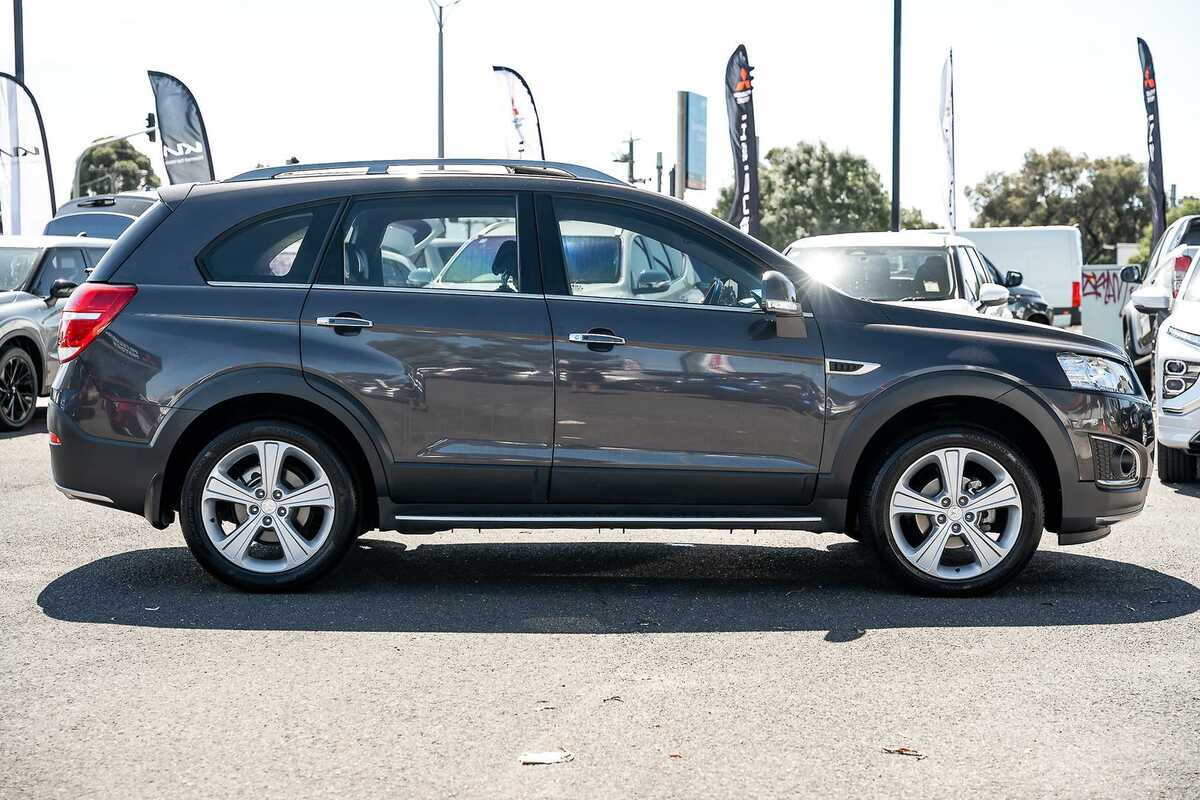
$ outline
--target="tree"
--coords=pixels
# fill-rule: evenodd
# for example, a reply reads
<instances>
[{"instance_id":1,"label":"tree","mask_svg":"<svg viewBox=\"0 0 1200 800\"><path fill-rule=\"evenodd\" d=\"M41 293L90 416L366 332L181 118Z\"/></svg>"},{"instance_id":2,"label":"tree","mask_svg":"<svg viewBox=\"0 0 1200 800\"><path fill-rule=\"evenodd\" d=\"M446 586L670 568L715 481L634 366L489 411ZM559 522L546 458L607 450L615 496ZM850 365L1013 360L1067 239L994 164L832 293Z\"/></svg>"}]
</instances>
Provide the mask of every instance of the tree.
<instances>
[{"instance_id":1,"label":"tree","mask_svg":"<svg viewBox=\"0 0 1200 800\"><path fill-rule=\"evenodd\" d=\"M833 151L824 142L816 143L800 142L796 146L772 148L760 165L759 179L762 240L779 250L798 238L833 233L887 230L890 222L890 201L879 174L865 158L845 150ZM931 228L937 226L926 220L918 209L907 208L902 210L902 227L907 228ZM732 199L732 186L720 189L714 215L727 219Z\"/></svg>"},{"instance_id":2,"label":"tree","mask_svg":"<svg viewBox=\"0 0 1200 800\"><path fill-rule=\"evenodd\" d=\"M1168 226L1183 216L1200 214L1200 198L1192 197L1184 197L1179 205L1167 210L1166 217L1166 222ZM1139 247L1132 263L1146 264L1149 259L1151 248L1152 225L1148 222L1144 227L1142 235L1139 241Z\"/></svg>"},{"instance_id":3,"label":"tree","mask_svg":"<svg viewBox=\"0 0 1200 800\"><path fill-rule=\"evenodd\" d=\"M83 154L79 169L79 193L88 195L157 188L161 183L148 156L138 150L126 140L119 140L115 142L92 147Z\"/></svg>"},{"instance_id":4,"label":"tree","mask_svg":"<svg viewBox=\"0 0 1200 800\"><path fill-rule=\"evenodd\" d=\"M1081 230L1084 263L1111 263L1115 256L1115 243L1122 241L1132 241L1147 222L1145 166L1126 156L1091 159L1087 155L1075 156L1057 147L1046 153L1028 150L1021 170L1011 173L989 173L981 183L966 189L966 194L977 214L974 224L984 226L1076 225Z\"/></svg>"},{"instance_id":5,"label":"tree","mask_svg":"<svg viewBox=\"0 0 1200 800\"><path fill-rule=\"evenodd\" d=\"M919 208L901 208L901 230L938 229L940 225L924 218L923 214Z\"/></svg>"}]
</instances>

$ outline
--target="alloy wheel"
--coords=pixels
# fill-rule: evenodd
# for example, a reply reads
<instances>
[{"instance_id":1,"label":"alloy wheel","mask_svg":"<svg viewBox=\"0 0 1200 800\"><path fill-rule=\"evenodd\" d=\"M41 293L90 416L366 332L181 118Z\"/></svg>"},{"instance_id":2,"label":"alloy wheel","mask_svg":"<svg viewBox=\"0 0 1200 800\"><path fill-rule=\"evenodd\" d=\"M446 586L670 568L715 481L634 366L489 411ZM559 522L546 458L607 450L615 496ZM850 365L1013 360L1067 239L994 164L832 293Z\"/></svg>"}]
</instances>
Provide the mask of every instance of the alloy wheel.
<instances>
[{"instance_id":1,"label":"alloy wheel","mask_svg":"<svg viewBox=\"0 0 1200 800\"><path fill-rule=\"evenodd\" d=\"M931 576L952 581L974 578L997 567L1014 547L1021 529L1022 503L1017 484L1007 470L991 456L971 448L952 447L939 449L920 457L904 471L892 492L888 516L891 537L898 550L913 567Z\"/></svg>"},{"instance_id":2,"label":"alloy wheel","mask_svg":"<svg viewBox=\"0 0 1200 800\"><path fill-rule=\"evenodd\" d=\"M36 404L37 391L35 374L28 360L15 351L9 353L0 366L0 415L9 427L19 427L25 424L32 415Z\"/></svg>"},{"instance_id":3,"label":"alloy wheel","mask_svg":"<svg viewBox=\"0 0 1200 800\"><path fill-rule=\"evenodd\" d=\"M244 569L258 573L282 572L304 564L322 548L333 529L337 508L331 481L319 462L303 448L289 442L274 440L259 440L240 445L221 458L209 473L202 492L201 503L205 531L218 553L227 560Z\"/></svg>"}]
</instances>

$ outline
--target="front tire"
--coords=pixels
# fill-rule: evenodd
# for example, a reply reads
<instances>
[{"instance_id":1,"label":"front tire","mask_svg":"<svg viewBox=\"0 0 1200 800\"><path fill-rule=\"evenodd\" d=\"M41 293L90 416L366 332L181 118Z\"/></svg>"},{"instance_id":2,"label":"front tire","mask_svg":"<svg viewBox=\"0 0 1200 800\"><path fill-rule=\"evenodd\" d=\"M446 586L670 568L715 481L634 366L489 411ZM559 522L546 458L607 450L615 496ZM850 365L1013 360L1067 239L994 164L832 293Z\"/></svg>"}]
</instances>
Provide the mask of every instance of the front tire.
<instances>
[{"instance_id":1,"label":"front tire","mask_svg":"<svg viewBox=\"0 0 1200 800\"><path fill-rule=\"evenodd\" d=\"M36 410L38 390L37 381L37 371L30 355L20 346L12 345L0 353L0 431L18 431L30 422Z\"/></svg>"},{"instance_id":2,"label":"front tire","mask_svg":"<svg viewBox=\"0 0 1200 800\"><path fill-rule=\"evenodd\" d=\"M1157 468L1160 480L1167 483L1183 483L1192 482L1197 479L1197 464L1200 460L1185 451L1167 447L1160 443L1157 446Z\"/></svg>"},{"instance_id":3,"label":"front tire","mask_svg":"<svg viewBox=\"0 0 1200 800\"><path fill-rule=\"evenodd\" d=\"M235 587L255 591L288 590L311 583L335 568L358 534L358 497L350 471L337 451L320 437L305 428L290 423L265 421L244 423L220 435L196 456L185 478L181 498L181 526L190 551L210 574Z\"/></svg>"},{"instance_id":4,"label":"front tire","mask_svg":"<svg viewBox=\"0 0 1200 800\"><path fill-rule=\"evenodd\" d=\"M1023 455L989 432L964 428L948 428L923 433L896 446L885 458L863 497L858 517L865 540L871 541L889 572L907 587L922 593L950 596L978 595L993 591L1011 581L1031 558L1040 540L1044 522L1044 496L1035 474Z\"/></svg>"}]
</instances>

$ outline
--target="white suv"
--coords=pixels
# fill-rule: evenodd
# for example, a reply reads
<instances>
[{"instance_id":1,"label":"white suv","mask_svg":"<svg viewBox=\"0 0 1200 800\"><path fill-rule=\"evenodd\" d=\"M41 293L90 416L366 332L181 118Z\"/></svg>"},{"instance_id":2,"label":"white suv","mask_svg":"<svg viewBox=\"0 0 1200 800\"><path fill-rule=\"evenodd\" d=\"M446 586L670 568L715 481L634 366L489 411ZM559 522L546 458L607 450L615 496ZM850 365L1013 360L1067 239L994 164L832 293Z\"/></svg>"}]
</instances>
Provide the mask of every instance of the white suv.
<instances>
[{"instance_id":1,"label":"white suv","mask_svg":"<svg viewBox=\"0 0 1200 800\"><path fill-rule=\"evenodd\" d=\"M1147 284L1133 293L1132 302L1141 314L1152 315L1170 314L1159 325L1154 350L1154 368L1155 421L1158 434L1157 462L1160 479L1169 482L1196 481L1200 455L1200 326L1200 259L1194 259L1179 288L1177 297L1172 298L1168 289L1155 284Z\"/></svg>"}]
</instances>

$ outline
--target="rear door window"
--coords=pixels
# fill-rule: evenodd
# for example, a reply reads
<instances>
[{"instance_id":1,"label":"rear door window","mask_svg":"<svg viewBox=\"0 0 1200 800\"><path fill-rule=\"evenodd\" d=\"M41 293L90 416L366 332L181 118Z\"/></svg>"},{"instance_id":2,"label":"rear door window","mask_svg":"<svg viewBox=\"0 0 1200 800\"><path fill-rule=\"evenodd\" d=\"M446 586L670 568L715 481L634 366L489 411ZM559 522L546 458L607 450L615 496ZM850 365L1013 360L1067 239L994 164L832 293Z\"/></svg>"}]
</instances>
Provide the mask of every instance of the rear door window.
<instances>
[{"instance_id":1,"label":"rear door window","mask_svg":"<svg viewBox=\"0 0 1200 800\"><path fill-rule=\"evenodd\" d=\"M292 284L309 282L322 245L337 208L337 204L329 204L289 209L254 221L224 235L211 245L200 258L201 269L209 281L219 283L231 282Z\"/></svg>"}]
</instances>

